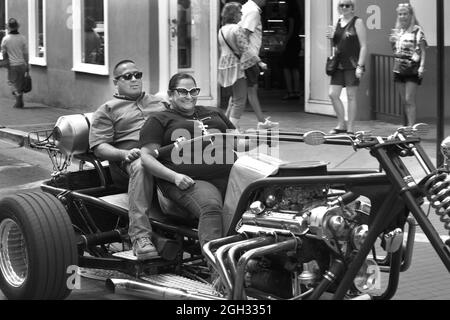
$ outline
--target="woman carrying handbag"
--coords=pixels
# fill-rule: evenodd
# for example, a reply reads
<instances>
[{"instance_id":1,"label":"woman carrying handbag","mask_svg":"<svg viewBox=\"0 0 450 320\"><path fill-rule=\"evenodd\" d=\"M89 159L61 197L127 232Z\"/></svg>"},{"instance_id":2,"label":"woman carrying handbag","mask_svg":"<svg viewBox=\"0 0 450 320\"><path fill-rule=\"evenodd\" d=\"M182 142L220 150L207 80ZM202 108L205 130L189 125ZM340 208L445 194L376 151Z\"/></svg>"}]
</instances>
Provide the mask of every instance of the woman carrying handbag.
<instances>
[{"instance_id":1,"label":"woman carrying handbag","mask_svg":"<svg viewBox=\"0 0 450 320\"><path fill-rule=\"evenodd\" d=\"M23 90L25 82L25 76L29 71L27 42L25 37L19 33L19 24L17 20L11 17L8 21L8 34L2 39L1 46L1 50L4 57L7 53L9 63L8 70L8 83L11 89L12 93L16 100L14 108L24 108L23 96L24 92Z\"/></svg>"},{"instance_id":2,"label":"woman carrying handbag","mask_svg":"<svg viewBox=\"0 0 450 320\"><path fill-rule=\"evenodd\" d=\"M367 50L366 39L366 30L363 22L361 18L355 16L355 5L353 0L341 0L338 4L338 10L340 17L335 28L328 31L327 35L336 49L337 66L336 70L331 76L329 95L338 120L337 126L329 132L332 134L346 133L353 134L354 130L354 121L356 116L357 104L357 92L360 81L365 71L365 62ZM346 87L348 104L348 118L346 122L345 118L345 111L343 103L340 97L343 87Z\"/></svg>"},{"instance_id":3,"label":"woman carrying handbag","mask_svg":"<svg viewBox=\"0 0 450 320\"><path fill-rule=\"evenodd\" d=\"M244 31L238 24L241 18L241 4L236 2L228 2L224 7L221 14L222 20L222 26L219 31L218 38L220 50L220 54L218 70L218 83L223 87L232 87L232 92L231 103L228 108L226 114L237 129L239 129L239 121L245 109L247 101L247 82L245 74L245 70L258 63L261 59L257 56L252 54L248 49L248 39Z\"/></svg>"}]
</instances>

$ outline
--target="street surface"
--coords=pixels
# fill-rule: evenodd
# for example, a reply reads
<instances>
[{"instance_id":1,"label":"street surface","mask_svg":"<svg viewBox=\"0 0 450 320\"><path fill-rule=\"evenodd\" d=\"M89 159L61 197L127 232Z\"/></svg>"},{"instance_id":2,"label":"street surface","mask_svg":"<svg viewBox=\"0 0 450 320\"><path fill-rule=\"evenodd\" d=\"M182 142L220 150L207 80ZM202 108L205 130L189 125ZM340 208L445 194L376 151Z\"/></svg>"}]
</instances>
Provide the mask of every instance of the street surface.
<instances>
[{"instance_id":1,"label":"street surface","mask_svg":"<svg viewBox=\"0 0 450 320\"><path fill-rule=\"evenodd\" d=\"M394 299L399 300L407 300L418 299L422 300L439 299L445 300L450 299L450 274L445 268L419 228L418 231L411 269L401 275L398 292ZM38 191L42 181L48 179L52 171L52 164L46 153L34 151L0 140L0 197L10 194L21 192ZM344 152L336 146L327 146L311 147L302 145L301 149L293 149L292 144L286 145L282 143L280 155L285 160L291 160L314 159L329 162L329 168L341 167L345 159L345 168L377 168L377 163L364 151L355 152L350 148ZM125 300L136 299L136 296L114 295L106 290L103 281L82 277L80 290L74 290L68 299L73 300ZM432 212L429 217L438 231L445 239L449 234L443 228L436 215ZM0 300L6 299L0 290ZM326 152L320 148L326 148Z\"/></svg>"}]
</instances>

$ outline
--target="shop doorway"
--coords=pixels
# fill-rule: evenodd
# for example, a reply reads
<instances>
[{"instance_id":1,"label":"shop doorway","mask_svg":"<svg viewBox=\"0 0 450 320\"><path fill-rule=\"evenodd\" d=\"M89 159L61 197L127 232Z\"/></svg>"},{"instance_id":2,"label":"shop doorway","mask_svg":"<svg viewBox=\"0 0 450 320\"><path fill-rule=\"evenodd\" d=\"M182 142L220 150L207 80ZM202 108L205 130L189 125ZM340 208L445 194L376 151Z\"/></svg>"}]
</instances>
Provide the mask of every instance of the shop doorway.
<instances>
[{"instance_id":1,"label":"shop doorway","mask_svg":"<svg viewBox=\"0 0 450 320\"><path fill-rule=\"evenodd\" d=\"M260 54L263 61L268 64L269 70L260 77L260 98L263 108L270 108L272 106L278 110L282 109L288 111L304 111L304 71L305 25L304 18L305 0L279 0L277 1L268 1L262 12L263 34L263 42Z\"/></svg>"},{"instance_id":2,"label":"shop doorway","mask_svg":"<svg viewBox=\"0 0 450 320\"><path fill-rule=\"evenodd\" d=\"M187 73L193 75L201 89L200 95L198 99L200 105L213 106L217 105L218 91L215 85L217 82L217 42L216 40L217 28L215 24L217 11L217 2L208 0L159 0L160 28L160 54L161 58L160 73L160 80L161 92L165 91L169 78L174 74L180 72Z\"/></svg>"},{"instance_id":3,"label":"shop doorway","mask_svg":"<svg viewBox=\"0 0 450 320\"><path fill-rule=\"evenodd\" d=\"M263 41L260 53L261 59L267 64L269 69L259 77L259 98L263 111L304 111L305 63L305 0L267 0L266 4L262 11ZM222 89L221 96L221 106L225 110L231 90ZM223 7L223 3L233 0L221 1L220 11ZM248 0L236 0L243 4ZM252 109L248 106L248 110Z\"/></svg>"}]
</instances>

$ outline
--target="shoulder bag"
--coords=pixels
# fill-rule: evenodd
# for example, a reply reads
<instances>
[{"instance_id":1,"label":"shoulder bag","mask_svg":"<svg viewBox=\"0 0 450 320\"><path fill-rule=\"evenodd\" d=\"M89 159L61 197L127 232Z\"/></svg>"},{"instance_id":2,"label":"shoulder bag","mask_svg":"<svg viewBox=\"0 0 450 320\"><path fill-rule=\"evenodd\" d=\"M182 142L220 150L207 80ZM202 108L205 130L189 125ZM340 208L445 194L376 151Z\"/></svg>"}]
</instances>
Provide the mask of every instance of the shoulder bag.
<instances>
[{"instance_id":1,"label":"shoulder bag","mask_svg":"<svg viewBox=\"0 0 450 320\"><path fill-rule=\"evenodd\" d=\"M327 75L331 76L336 72L338 65L338 61L336 53L335 47L333 47L333 52L331 56L327 57L325 70Z\"/></svg>"},{"instance_id":2,"label":"shoulder bag","mask_svg":"<svg viewBox=\"0 0 450 320\"><path fill-rule=\"evenodd\" d=\"M408 57L403 57L399 56L401 57L395 57L394 64L394 71L399 73L400 75L408 77L409 76L416 76L418 75L418 71L420 64L420 59L418 62L414 61ZM415 50L419 50L418 45L417 37L418 35L418 30L414 31L415 35L414 36L414 44Z\"/></svg>"},{"instance_id":3,"label":"shoulder bag","mask_svg":"<svg viewBox=\"0 0 450 320\"><path fill-rule=\"evenodd\" d=\"M220 32L223 39L225 43L233 53L238 59L239 61L241 57L241 56L237 54L228 42L225 37L223 33L223 31L224 30L220 29Z\"/></svg>"},{"instance_id":4,"label":"shoulder bag","mask_svg":"<svg viewBox=\"0 0 450 320\"><path fill-rule=\"evenodd\" d=\"M32 80L30 75L28 71L25 74L23 86L22 92L27 93L31 91L32 89Z\"/></svg>"}]
</instances>

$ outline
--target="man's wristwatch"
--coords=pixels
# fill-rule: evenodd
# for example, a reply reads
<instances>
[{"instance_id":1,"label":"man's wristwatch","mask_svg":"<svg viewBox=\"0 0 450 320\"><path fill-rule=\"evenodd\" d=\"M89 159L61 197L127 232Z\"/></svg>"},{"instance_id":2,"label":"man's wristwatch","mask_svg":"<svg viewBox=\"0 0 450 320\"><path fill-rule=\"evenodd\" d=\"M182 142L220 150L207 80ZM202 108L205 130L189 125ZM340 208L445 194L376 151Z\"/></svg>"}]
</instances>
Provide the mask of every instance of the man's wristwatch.
<instances>
[{"instance_id":1,"label":"man's wristwatch","mask_svg":"<svg viewBox=\"0 0 450 320\"><path fill-rule=\"evenodd\" d=\"M363 65L359 65L358 63L357 68L358 69L359 69L363 72L367 71L365 70L365 66Z\"/></svg>"}]
</instances>

